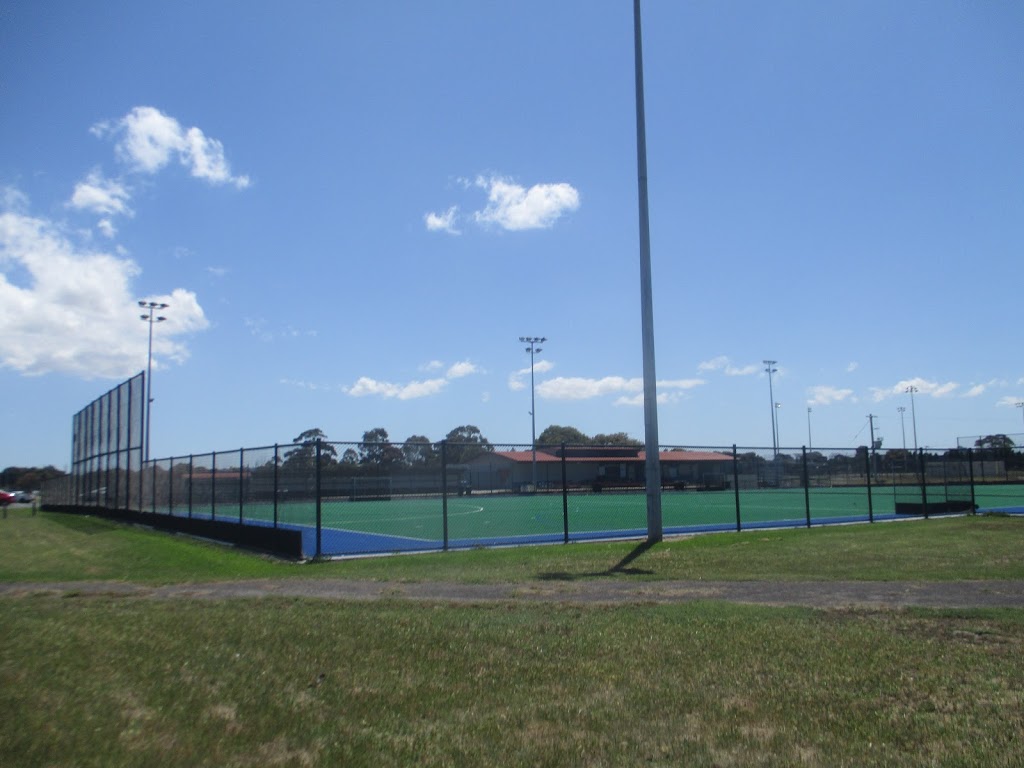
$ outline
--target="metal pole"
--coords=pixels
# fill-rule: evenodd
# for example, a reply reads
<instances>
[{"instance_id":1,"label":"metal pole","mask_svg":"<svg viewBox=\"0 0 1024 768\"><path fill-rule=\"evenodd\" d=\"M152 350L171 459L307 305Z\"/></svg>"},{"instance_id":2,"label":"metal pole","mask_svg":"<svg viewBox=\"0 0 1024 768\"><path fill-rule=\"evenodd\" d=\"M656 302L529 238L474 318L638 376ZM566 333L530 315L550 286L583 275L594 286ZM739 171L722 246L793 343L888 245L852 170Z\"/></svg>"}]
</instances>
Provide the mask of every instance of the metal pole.
<instances>
[{"instance_id":1,"label":"metal pole","mask_svg":"<svg viewBox=\"0 0 1024 768\"><path fill-rule=\"evenodd\" d=\"M808 435L808 450L813 450L813 445L811 435L811 418L812 408L809 406L807 409Z\"/></svg>"},{"instance_id":2,"label":"metal pole","mask_svg":"<svg viewBox=\"0 0 1024 768\"><path fill-rule=\"evenodd\" d=\"M147 313L140 316L142 320L147 321L149 326L148 341L147 371L146 382L145 449L144 461L148 461L150 457L151 407L152 399L152 359L153 325L166 320L164 316L154 317L154 311L168 308L170 304L150 301L138 301L138 306L146 309Z\"/></svg>"},{"instance_id":3,"label":"metal pole","mask_svg":"<svg viewBox=\"0 0 1024 768\"><path fill-rule=\"evenodd\" d=\"M733 444L732 449L734 490L736 514L736 529L739 533L741 529L741 510L740 495L738 473L738 465L737 446Z\"/></svg>"},{"instance_id":4,"label":"metal pole","mask_svg":"<svg viewBox=\"0 0 1024 768\"><path fill-rule=\"evenodd\" d=\"M532 480L533 492L537 491L536 439L535 402L535 387L534 364L535 353L543 350L535 345L543 343L547 340L545 337L519 337L520 342L530 344L525 350L530 353L531 391L531 440L532 462Z\"/></svg>"},{"instance_id":5,"label":"metal pole","mask_svg":"<svg viewBox=\"0 0 1024 768\"><path fill-rule=\"evenodd\" d=\"M916 428L916 409L915 405L914 394L919 391L917 387L913 386L909 386L905 391L910 394L912 406L912 421L913 427L914 449L916 453L918 450L918 444Z\"/></svg>"},{"instance_id":6,"label":"metal pole","mask_svg":"<svg viewBox=\"0 0 1024 768\"><path fill-rule=\"evenodd\" d=\"M647 177L647 171L640 0L634 0L634 30L637 142L640 256L645 435L645 477L647 508L648 542L657 542L663 538L661 495L661 479L658 430L651 265Z\"/></svg>"},{"instance_id":7,"label":"metal pole","mask_svg":"<svg viewBox=\"0 0 1024 768\"><path fill-rule=\"evenodd\" d=\"M322 552L322 505L321 482L321 442L318 437L315 442L315 491L316 497L315 508L316 522L315 545L315 557L320 559Z\"/></svg>"},{"instance_id":8,"label":"metal pole","mask_svg":"<svg viewBox=\"0 0 1024 768\"><path fill-rule=\"evenodd\" d=\"M807 455L807 450L805 446L802 450L802 460L803 478L805 501L806 527L811 528L811 508L809 492L809 477Z\"/></svg>"},{"instance_id":9,"label":"metal pole","mask_svg":"<svg viewBox=\"0 0 1024 768\"><path fill-rule=\"evenodd\" d=\"M447 440L441 440L441 474L442 496L442 512L443 534L443 550L447 552L449 543L448 520L448 500L447 467Z\"/></svg>"},{"instance_id":10,"label":"metal pole","mask_svg":"<svg viewBox=\"0 0 1024 768\"><path fill-rule=\"evenodd\" d=\"M773 367L777 361L771 360L764 360L763 362L766 366L765 370L768 374L769 379L770 395L771 422L772 426L772 441L773 457L777 456L778 451L776 425L775 403L774 399L772 379L772 374L778 370Z\"/></svg>"},{"instance_id":11,"label":"metal pole","mask_svg":"<svg viewBox=\"0 0 1024 768\"><path fill-rule=\"evenodd\" d=\"M564 543L569 544L569 529L568 506L567 474L566 459L566 446L564 442L561 445L561 474L563 505L563 517Z\"/></svg>"}]
</instances>

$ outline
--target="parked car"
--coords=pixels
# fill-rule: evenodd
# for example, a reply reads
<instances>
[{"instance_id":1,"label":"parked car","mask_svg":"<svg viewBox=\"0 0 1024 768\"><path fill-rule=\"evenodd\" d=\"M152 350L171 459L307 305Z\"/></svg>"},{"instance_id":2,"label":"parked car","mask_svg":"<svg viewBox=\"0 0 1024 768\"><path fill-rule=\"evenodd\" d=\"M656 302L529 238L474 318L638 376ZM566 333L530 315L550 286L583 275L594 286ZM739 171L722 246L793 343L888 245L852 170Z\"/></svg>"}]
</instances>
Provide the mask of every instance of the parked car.
<instances>
[{"instance_id":1,"label":"parked car","mask_svg":"<svg viewBox=\"0 0 1024 768\"><path fill-rule=\"evenodd\" d=\"M15 494L0 489L0 506L5 507L15 501Z\"/></svg>"},{"instance_id":2,"label":"parked car","mask_svg":"<svg viewBox=\"0 0 1024 768\"><path fill-rule=\"evenodd\" d=\"M14 494L16 503L31 503L35 500L35 495L33 492L25 491L16 491Z\"/></svg>"}]
</instances>

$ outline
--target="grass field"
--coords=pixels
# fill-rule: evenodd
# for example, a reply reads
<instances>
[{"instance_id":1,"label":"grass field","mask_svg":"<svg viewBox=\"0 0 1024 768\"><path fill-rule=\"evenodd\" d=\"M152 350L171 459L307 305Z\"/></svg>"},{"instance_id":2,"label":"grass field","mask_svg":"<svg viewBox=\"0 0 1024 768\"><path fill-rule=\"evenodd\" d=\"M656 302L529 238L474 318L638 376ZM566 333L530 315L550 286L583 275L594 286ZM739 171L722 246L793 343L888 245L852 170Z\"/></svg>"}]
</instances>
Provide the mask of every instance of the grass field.
<instances>
[{"instance_id":1,"label":"grass field","mask_svg":"<svg viewBox=\"0 0 1024 768\"><path fill-rule=\"evenodd\" d=\"M447 499L448 545L469 546L562 540L567 522L570 540L646 533L646 499L643 493L570 493L564 507L561 493L529 495L483 494ZM328 555L441 548L444 543L444 520L441 497L395 497L386 501L349 501L345 499L323 499L321 513L323 532L320 551ZM811 525L895 517L896 502L921 503L919 486L874 487L870 501L866 487L813 488L749 490L738 493L742 527L806 524L809 514ZM705 492L664 492L662 499L664 529L669 533L735 529L737 522L737 496L733 491ZM305 527L304 552L315 553L316 506L312 501L280 503L277 510L278 523ZM274 507L270 502L246 503L241 511L236 503L200 510L227 519L267 522L274 520ZM978 505L1024 504L1024 485L978 490ZM929 490L929 501L970 500L969 486L934 487ZM187 514L187 508L177 507L174 514Z\"/></svg>"},{"instance_id":2,"label":"grass field","mask_svg":"<svg viewBox=\"0 0 1024 768\"><path fill-rule=\"evenodd\" d=\"M403 602L343 603L302 599L174 600L74 595L0 598L0 765L92 766L575 765L1012 765L1018 763L1024 716L1024 610L816 610L705 603L611 607L511 602L471 605ZM0 581L107 580L163 582L280 577L529 582L553 574L576 579L1024 579L1024 518L962 517L900 523L707 535L660 544L638 554L635 542L607 542L302 564L284 563L205 543L92 518L16 511L0 523ZM633 555L630 569L615 568Z\"/></svg>"}]
</instances>

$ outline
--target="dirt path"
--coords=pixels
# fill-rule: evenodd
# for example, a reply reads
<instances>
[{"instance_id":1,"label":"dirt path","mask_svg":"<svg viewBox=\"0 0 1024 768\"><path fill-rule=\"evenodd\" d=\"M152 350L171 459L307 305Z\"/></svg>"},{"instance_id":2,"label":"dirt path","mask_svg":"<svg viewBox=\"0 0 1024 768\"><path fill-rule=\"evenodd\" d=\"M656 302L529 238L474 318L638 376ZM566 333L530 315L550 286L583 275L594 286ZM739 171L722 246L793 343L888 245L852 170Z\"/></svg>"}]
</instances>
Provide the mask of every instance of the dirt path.
<instances>
[{"instance_id":1,"label":"dirt path","mask_svg":"<svg viewBox=\"0 0 1024 768\"><path fill-rule=\"evenodd\" d=\"M511 584L466 584L435 582L415 583L325 579L270 579L149 586L123 582L19 583L0 584L0 597L59 596L66 597L110 596L157 599L248 599L268 597L298 597L335 600L411 600L465 603L508 601L595 604L681 603L699 600L719 600L748 604L804 606L819 608L900 608L905 607L958 608L1002 607L1024 608L1024 581L890 582L779 582L631 581L611 579L576 581L535 581Z\"/></svg>"}]
</instances>

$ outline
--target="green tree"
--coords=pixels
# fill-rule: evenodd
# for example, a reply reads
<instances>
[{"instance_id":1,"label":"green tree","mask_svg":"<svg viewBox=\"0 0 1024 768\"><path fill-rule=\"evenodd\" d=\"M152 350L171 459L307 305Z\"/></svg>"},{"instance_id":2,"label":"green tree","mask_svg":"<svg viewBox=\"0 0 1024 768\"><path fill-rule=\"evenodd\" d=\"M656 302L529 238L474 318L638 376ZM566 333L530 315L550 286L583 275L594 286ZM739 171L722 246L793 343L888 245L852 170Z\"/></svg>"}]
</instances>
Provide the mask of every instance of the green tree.
<instances>
[{"instance_id":1,"label":"green tree","mask_svg":"<svg viewBox=\"0 0 1024 768\"><path fill-rule=\"evenodd\" d=\"M284 453L283 465L292 468L311 468L315 465L316 449L317 442L321 442L321 461L330 464L337 462L337 449L327 441L327 436L320 428L313 428L304 431L292 441L295 446Z\"/></svg>"},{"instance_id":2,"label":"green tree","mask_svg":"<svg viewBox=\"0 0 1024 768\"><path fill-rule=\"evenodd\" d=\"M447 460L449 464L462 464L483 453L493 451L493 447L476 426L472 425L463 425L452 430L446 435L447 447Z\"/></svg>"},{"instance_id":3,"label":"green tree","mask_svg":"<svg viewBox=\"0 0 1024 768\"><path fill-rule=\"evenodd\" d=\"M980 438L975 441L975 447L981 449L990 450L999 455L1006 455L1012 452L1015 446L1014 441L1005 434L995 434Z\"/></svg>"},{"instance_id":4,"label":"green tree","mask_svg":"<svg viewBox=\"0 0 1024 768\"><path fill-rule=\"evenodd\" d=\"M571 445L587 445L591 443L591 438L577 428L571 426L549 425L537 438L537 445L552 446L564 444Z\"/></svg>"},{"instance_id":5,"label":"green tree","mask_svg":"<svg viewBox=\"0 0 1024 768\"><path fill-rule=\"evenodd\" d=\"M383 467L388 467L401 462L404 458L401 449L391 443L386 429L379 427L364 432L360 452L360 463L366 465L375 465Z\"/></svg>"},{"instance_id":6,"label":"green tree","mask_svg":"<svg viewBox=\"0 0 1024 768\"><path fill-rule=\"evenodd\" d=\"M426 466L432 463L436 460L436 454L433 446L427 437L420 435L412 435L405 440L401 448L404 458L405 463L412 467L421 467Z\"/></svg>"},{"instance_id":7,"label":"green tree","mask_svg":"<svg viewBox=\"0 0 1024 768\"><path fill-rule=\"evenodd\" d=\"M612 446L618 446L641 447L645 444L642 441L632 438L626 432L618 432L609 434L597 434L591 439L591 443L595 445Z\"/></svg>"}]
</instances>

